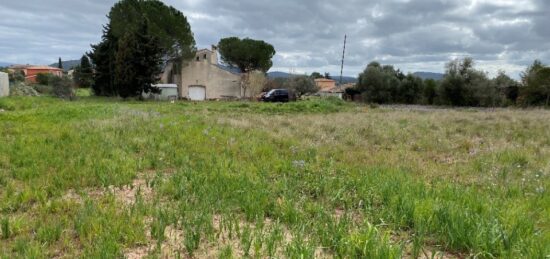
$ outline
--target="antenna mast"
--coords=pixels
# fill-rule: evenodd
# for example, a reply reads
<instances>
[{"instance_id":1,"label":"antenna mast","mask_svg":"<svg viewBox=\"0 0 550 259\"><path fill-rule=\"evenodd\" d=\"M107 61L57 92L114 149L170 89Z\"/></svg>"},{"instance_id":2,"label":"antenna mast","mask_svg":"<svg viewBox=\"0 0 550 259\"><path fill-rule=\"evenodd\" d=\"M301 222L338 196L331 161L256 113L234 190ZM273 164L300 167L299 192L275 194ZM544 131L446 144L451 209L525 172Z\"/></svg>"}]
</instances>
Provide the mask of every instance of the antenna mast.
<instances>
[{"instance_id":1,"label":"antenna mast","mask_svg":"<svg viewBox=\"0 0 550 259\"><path fill-rule=\"evenodd\" d=\"M342 57L341 70L340 78L340 82L339 82L341 86L343 79L343 69L345 56L346 44L347 39L347 35L345 35L344 41L344 45Z\"/></svg>"}]
</instances>

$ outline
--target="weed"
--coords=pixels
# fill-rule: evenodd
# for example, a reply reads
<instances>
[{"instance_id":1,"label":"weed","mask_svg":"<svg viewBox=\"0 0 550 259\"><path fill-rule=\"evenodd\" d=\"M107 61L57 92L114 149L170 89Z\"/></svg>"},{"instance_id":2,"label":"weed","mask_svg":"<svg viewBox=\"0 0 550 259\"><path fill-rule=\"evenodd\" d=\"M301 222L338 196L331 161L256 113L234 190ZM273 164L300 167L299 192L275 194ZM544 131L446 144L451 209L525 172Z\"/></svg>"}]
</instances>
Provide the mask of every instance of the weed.
<instances>
[{"instance_id":1,"label":"weed","mask_svg":"<svg viewBox=\"0 0 550 259\"><path fill-rule=\"evenodd\" d=\"M8 217L5 217L0 220L0 227L2 235L1 235L3 239L8 239L11 235L10 222Z\"/></svg>"}]
</instances>

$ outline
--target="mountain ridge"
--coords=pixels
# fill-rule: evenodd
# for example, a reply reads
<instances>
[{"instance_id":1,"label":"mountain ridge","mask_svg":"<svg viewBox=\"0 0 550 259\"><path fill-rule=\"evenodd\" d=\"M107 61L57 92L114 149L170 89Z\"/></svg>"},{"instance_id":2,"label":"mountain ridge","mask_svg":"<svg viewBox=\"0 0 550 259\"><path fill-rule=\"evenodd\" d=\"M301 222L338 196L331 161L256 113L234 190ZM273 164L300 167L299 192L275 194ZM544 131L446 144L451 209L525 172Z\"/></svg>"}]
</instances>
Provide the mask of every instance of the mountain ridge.
<instances>
[{"instance_id":1,"label":"mountain ridge","mask_svg":"<svg viewBox=\"0 0 550 259\"><path fill-rule=\"evenodd\" d=\"M79 65L80 65L80 60L68 60L66 61L62 61L63 70L67 72L68 71ZM56 62L51 64L48 66L54 67L58 67L58 62Z\"/></svg>"}]
</instances>

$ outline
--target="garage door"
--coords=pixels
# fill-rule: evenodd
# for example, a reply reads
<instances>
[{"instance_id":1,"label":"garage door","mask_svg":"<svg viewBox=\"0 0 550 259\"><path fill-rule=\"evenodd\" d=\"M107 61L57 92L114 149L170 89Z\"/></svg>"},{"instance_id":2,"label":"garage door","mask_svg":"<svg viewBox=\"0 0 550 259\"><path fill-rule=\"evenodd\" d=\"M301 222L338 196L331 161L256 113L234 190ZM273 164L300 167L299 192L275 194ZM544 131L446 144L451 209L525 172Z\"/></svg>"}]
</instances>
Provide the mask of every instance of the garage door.
<instances>
[{"instance_id":1,"label":"garage door","mask_svg":"<svg viewBox=\"0 0 550 259\"><path fill-rule=\"evenodd\" d=\"M203 86L190 86L189 89L189 96L190 100L197 101L201 101L205 100L206 96L205 87Z\"/></svg>"}]
</instances>

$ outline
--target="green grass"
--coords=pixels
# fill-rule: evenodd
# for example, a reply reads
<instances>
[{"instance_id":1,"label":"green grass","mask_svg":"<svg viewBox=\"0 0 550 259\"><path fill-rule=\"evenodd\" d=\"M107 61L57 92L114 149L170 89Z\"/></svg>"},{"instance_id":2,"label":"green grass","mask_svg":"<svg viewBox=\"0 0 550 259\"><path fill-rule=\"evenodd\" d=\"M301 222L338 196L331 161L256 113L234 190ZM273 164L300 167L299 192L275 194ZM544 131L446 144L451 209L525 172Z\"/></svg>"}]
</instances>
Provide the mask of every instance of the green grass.
<instances>
[{"instance_id":1,"label":"green grass","mask_svg":"<svg viewBox=\"0 0 550 259\"><path fill-rule=\"evenodd\" d=\"M550 256L550 179L550 112L543 110L395 110L357 106L334 100L314 100L285 104L222 102L124 102L114 99L82 97L75 103L47 97L34 98L0 98L0 156L0 254L4 257L65 257L106 258L136 255L158 257L297 257L390 258L429 256L463 257L544 258Z\"/></svg>"}]
</instances>

